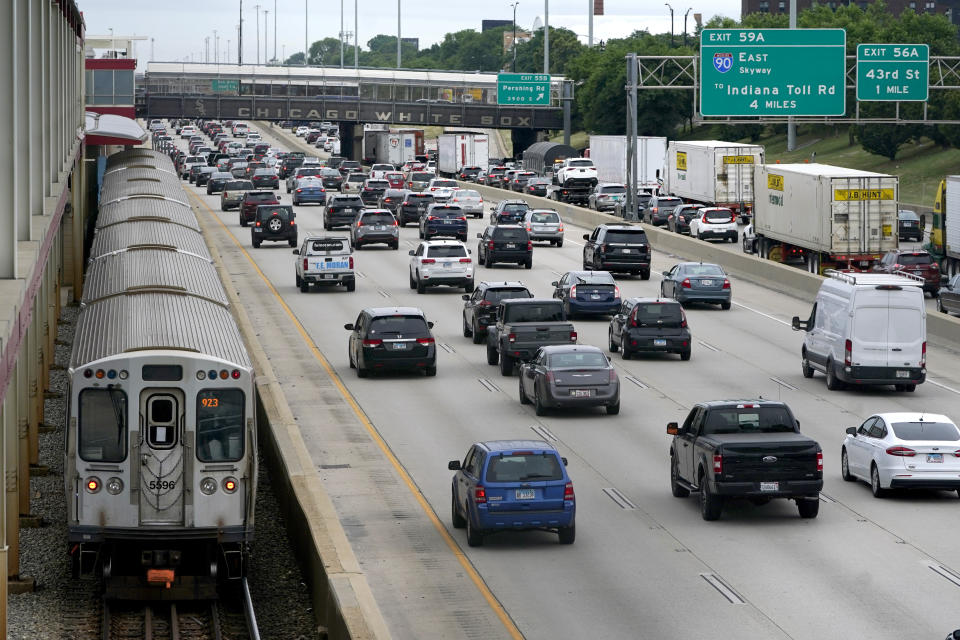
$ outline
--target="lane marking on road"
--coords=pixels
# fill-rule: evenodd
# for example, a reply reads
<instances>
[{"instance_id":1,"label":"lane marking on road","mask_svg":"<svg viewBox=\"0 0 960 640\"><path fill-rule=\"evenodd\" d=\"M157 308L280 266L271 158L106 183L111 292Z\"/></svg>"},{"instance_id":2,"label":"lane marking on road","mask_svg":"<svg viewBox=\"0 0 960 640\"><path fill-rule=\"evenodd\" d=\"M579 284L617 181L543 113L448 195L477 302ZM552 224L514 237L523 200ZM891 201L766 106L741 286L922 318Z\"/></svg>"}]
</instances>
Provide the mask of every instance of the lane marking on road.
<instances>
[{"instance_id":1,"label":"lane marking on road","mask_svg":"<svg viewBox=\"0 0 960 640\"><path fill-rule=\"evenodd\" d=\"M828 503L829 504L837 504L837 501L828 495L822 492L819 495L820 499L824 502Z\"/></svg>"},{"instance_id":2,"label":"lane marking on road","mask_svg":"<svg viewBox=\"0 0 960 640\"><path fill-rule=\"evenodd\" d=\"M928 377L925 382L927 382L941 388L956 394L960 394L960 390L956 389L933 380Z\"/></svg>"},{"instance_id":3,"label":"lane marking on road","mask_svg":"<svg viewBox=\"0 0 960 640\"><path fill-rule=\"evenodd\" d=\"M499 392L502 390L498 386L488 379L486 378L478 378L478 382L483 386L489 391L494 392Z\"/></svg>"},{"instance_id":4,"label":"lane marking on road","mask_svg":"<svg viewBox=\"0 0 960 640\"><path fill-rule=\"evenodd\" d=\"M698 343L702 346L707 349L715 352L719 352L721 350L720 349L710 344L703 341L698 341Z\"/></svg>"},{"instance_id":5,"label":"lane marking on road","mask_svg":"<svg viewBox=\"0 0 960 640\"><path fill-rule=\"evenodd\" d=\"M480 574L443 524L413 479L367 416L319 349L295 314L250 254L225 224L202 199L188 190L189 196L199 203L220 226L248 261L274 296L317 361L325 371L339 392L406 486L468 576L512 638L522 640L523 635L502 604L488 587Z\"/></svg>"},{"instance_id":6,"label":"lane marking on road","mask_svg":"<svg viewBox=\"0 0 960 640\"><path fill-rule=\"evenodd\" d=\"M361 278L365 278L367 277L364 273L355 270L354 272L356 277Z\"/></svg>"},{"instance_id":7,"label":"lane marking on road","mask_svg":"<svg viewBox=\"0 0 960 640\"><path fill-rule=\"evenodd\" d=\"M791 324L783 320L743 304L736 302L732 302L732 305L739 307L775 321L786 326L791 326Z\"/></svg>"},{"instance_id":8,"label":"lane marking on road","mask_svg":"<svg viewBox=\"0 0 960 640\"><path fill-rule=\"evenodd\" d=\"M448 353L452 354L455 353L455 349L450 345L445 343L442 343L438 346L442 349Z\"/></svg>"},{"instance_id":9,"label":"lane marking on road","mask_svg":"<svg viewBox=\"0 0 960 640\"><path fill-rule=\"evenodd\" d=\"M551 273L558 277L562 277L563 275L563 274L554 270L551 270Z\"/></svg>"},{"instance_id":10,"label":"lane marking on road","mask_svg":"<svg viewBox=\"0 0 960 640\"><path fill-rule=\"evenodd\" d=\"M635 385L641 389L646 389L650 388L637 378L631 375L626 375L628 376L624 376L624 379L630 382Z\"/></svg>"},{"instance_id":11,"label":"lane marking on road","mask_svg":"<svg viewBox=\"0 0 960 640\"><path fill-rule=\"evenodd\" d=\"M928 568L952 583L956 586L960 587L960 575L948 568L938 564L927 564Z\"/></svg>"},{"instance_id":12,"label":"lane marking on road","mask_svg":"<svg viewBox=\"0 0 960 640\"><path fill-rule=\"evenodd\" d=\"M774 377L770 377L769 379L778 385L787 389L794 391L798 391L798 388L778 378Z\"/></svg>"},{"instance_id":13,"label":"lane marking on road","mask_svg":"<svg viewBox=\"0 0 960 640\"><path fill-rule=\"evenodd\" d=\"M390 296L391 295L387 292L383 290L378 290L377 293L381 296L385 298L389 298Z\"/></svg>"},{"instance_id":14,"label":"lane marking on road","mask_svg":"<svg viewBox=\"0 0 960 640\"><path fill-rule=\"evenodd\" d=\"M635 504L630 501L624 494L617 489L611 487L609 488L603 488L602 491L616 504L625 510L634 510L637 508Z\"/></svg>"},{"instance_id":15,"label":"lane marking on road","mask_svg":"<svg viewBox=\"0 0 960 640\"><path fill-rule=\"evenodd\" d=\"M530 427L530 428L541 437L547 440L559 441L558 440L557 436L544 426L540 425L534 425Z\"/></svg>"},{"instance_id":16,"label":"lane marking on road","mask_svg":"<svg viewBox=\"0 0 960 640\"><path fill-rule=\"evenodd\" d=\"M746 604L746 601L729 585L718 575L713 573L701 573L700 576L702 578L715 589L732 604Z\"/></svg>"}]
</instances>

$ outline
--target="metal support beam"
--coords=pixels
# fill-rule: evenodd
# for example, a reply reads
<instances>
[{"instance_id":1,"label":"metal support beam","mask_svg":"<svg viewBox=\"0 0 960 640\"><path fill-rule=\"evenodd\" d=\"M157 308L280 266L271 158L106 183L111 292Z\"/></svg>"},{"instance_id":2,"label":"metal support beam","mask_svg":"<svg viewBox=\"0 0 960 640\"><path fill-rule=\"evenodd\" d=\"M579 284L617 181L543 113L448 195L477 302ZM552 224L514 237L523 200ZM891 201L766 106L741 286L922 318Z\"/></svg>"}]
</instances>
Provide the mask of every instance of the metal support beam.
<instances>
[{"instance_id":1,"label":"metal support beam","mask_svg":"<svg viewBox=\"0 0 960 640\"><path fill-rule=\"evenodd\" d=\"M637 127L637 103L638 59L636 54L627 54L626 61L627 66L626 73L627 84L626 89L626 104L627 174L627 190L624 216L625 220L637 220L637 191L638 181L636 161Z\"/></svg>"},{"instance_id":2,"label":"metal support beam","mask_svg":"<svg viewBox=\"0 0 960 640\"><path fill-rule=\"evenodd\" d=\"M7 96L0 101L0 122L7 123L6 126L0 126L0 154L7 159L17 158L15 126L15 101L10 99L16 89L15 81L17 64L15 46L16 5L11 2L0 2L0 63L0 95ZM16 227L17 221L15 201L12 206L0 207L0 279L16 278L17 252L17 242ZM16 162L5 162L0 168L0 193L10 194L15 200L16 176Z\"/></svg>"},{"instance_id":3,"label":"metal support beam","mask_svg":"<svg viewBox=\"0 0 960 640\"><path fill-rule=\"evenodd\" d=\"M21 241L32 241L31 206L31 195L30 184L31 180L29 160L30 132L29 73L29 50L28 41L30 34L30 0L12 0L16 5L15 41L17 66L15 73L15 93L8 97L16 102L14 128L14 143L18 153L10 158L24 158L24 162L11 162L15 168L15 192L14 205L18 221L17 226L17 239Z\"/></svg>"},{"instance_id":4,"label":"metal support beam","mask_svg":"<svg viewBox=\"0 0 960 640\"><path fill-rule=\"evenodd\" d=\"M570 146L571 128L571 103L573 99L572 92L573 85L571 81L564 81L561 86L561 99L563 107L564 144Z\"/></svg>"},{"instance_id":5,"label":"metal support beam","mask_svg":"<svg viewBox=\"0 0 960 640\"><path fill-rule=\"evenodd\" d=\"M19 407L15 381L19 378L21 365L17 364L14 371L14 376L4 398L3 443L4 466L2 479L5 496L5 517L4 524L6 545L8 549L6 578L17 577L19 573L19 517L18 474L18 421Z\"/></svg>"},{"instance_id":6,"label":"metal support beam","mask_svg":"<svg viewBox=\"0 0 960 640\"><path fill-rule=\"evenodd\" d=\"M44 181L43 152L44 152L43 139L44 123L40 106L43 100L42 89L44 68L43 63L45 52L42 51L42 12L41 5L49 3L30 2L29 50L28 54L29 98L29 123L28 162L30 185L30 209L31 215L43 214Z\"/></svg>"},{"instance_id":7,"label":"metal support beam","mask_svg":"<svg viewBox=\"0 0 960 640\"><path fill-rule=\"evenodd\" d=\"M42 166L42 171L39 175L42 183L43 197L51 197L51 188L52 160L50 155L51 145L51 133L49 127L51 120L51 77L52 53L50 48L51 36L51 2L38 2L41 15L41 35L39 45L41 56L39 60L40 69L41 98L37 108L40 112L42 145L40 153Z\"/></svg>"}]
</instances>

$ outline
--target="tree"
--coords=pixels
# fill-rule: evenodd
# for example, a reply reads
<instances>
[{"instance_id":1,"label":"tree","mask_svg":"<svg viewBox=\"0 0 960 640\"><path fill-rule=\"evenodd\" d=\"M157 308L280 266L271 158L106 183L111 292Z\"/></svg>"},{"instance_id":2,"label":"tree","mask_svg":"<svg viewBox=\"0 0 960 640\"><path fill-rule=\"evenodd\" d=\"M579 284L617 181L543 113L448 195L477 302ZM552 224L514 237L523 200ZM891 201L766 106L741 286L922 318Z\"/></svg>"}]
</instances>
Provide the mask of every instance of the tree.
<instances>
[{"instance_id":1,"label":"tree","mask_svg":"<svg viewBox=\"0 0 960 640\"><path fill-rule=\"evenodd\" d=\"M871 124L856 127L856 137L864 149L870 153L888 158L890 161L894 161L900 146L911 139L914 135L911 127L903 125L884 124Z\"/></svg>"},{"instance_id":2,"label":"tree","mask_svg":"<svg viewBox=\"0 0 960 640\"><path fill-rule=\"evenodd\" d=\"M550 68L549 73L559 75L567 75L567 65L587 48L580 43L576 34L568 29L550 27ZM543 29L535 32L529 41L517 43L517 56L516 71L521 72L543 72L543 50L544 40ZM512 52L508 51L506 63L509 67L512 63Z\"/></svg>"},{"instance_id":3,"label":"tree","mask_svg":"<svg viewBox=\"0 0 960 640\"><path fill-rule=\"evenodd\" d=\"M304 52L297 52L290 56L284 61L283 65L291 65L302 66L304 63Z\"/></svg>"}]
</instances>

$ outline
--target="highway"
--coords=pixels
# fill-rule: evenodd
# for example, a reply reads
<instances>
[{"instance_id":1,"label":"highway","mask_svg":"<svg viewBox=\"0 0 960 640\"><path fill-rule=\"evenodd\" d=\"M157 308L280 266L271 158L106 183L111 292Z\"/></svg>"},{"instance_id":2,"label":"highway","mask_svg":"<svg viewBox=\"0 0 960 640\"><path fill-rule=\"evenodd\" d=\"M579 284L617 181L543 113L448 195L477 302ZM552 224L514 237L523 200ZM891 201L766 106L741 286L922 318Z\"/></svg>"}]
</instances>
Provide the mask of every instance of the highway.
<instances>
[{"instance_id":1,"label":"highway","mask_svg":"<svg viewBox=\"0 0 960 640\"><path fill-rule=\"evenodd\" d=\"M873 412L930 410L960 418L960 363L957 346L932 346L928 354L929 381L910 394L874 389L828 392L820 375L809 381L800 374L801 335L788 327L791 316L809 314L808 302L732 278L734 307L729 311L695 306L686 310L695 341L691 362L674 357L613 358L622 382L622 413L614 417L597 410L538 416L517 401L517 377L501 377L497 368L486 364L484 349L461 335L461 290L438 288L419 296L407 286L408 251L418 245L415 227L401 229L400 252L377 246L355 253L361 275L354 293L331 289L302 295L294 285L294 257L286 244L269 243L254 251L248 229L239 227L237 212L220 213L217 198L187 186L227 227L258 268L234 273L235 279L266 278L301 324L360 408L517 628L527 638L845 638L939 638L960 625L960 553L956 544L957 493L904 493L874 500L867 484L842 482L839 472L840 445L846 427L855 426ZM792 502L730 504L719 522L703 522L694 496L681 500L670 496L667 421L682 420L696 400L759 397L788 401L806 434L817 439L824 449L825 487L819 518L801 521ZM573 547L559 546L555 534L535 532L489 536L481 548L467 548L464 534L450 525L450 476L446 461L461 457L474 440L548 437L567 458L577 497L578 537ZM442 627L442 637L509 637L512 624L503 624L474 591L418 593L404 567L390 567L371 542L368 518L390 521L390 514L373 516L367 497L329 471L321 471L373 590L397 638L437 637L430 632ZM347 367L345 323L353 321L363 306L420 306L432 322L439 349L437 378L397 375L360 379ZM551 282L568 270L579 269L583 229L567 225L564 247L536 246L533 269L477 267L477 280L521 280L539 296L551 296ZM677 259L654 251L652 280L618 278L623 297L657 295L660 273ZM424 580L436 580L429 572L459 571L450 548L435 536L423 539L418 558L436 557L437 567L422 567ZM607 320L575 319L580 343L607 346ZM324 233L320 206L299 206L296 213L301 236ZM324 398L336 393L326 381L302 379L298 392ZM350 460L347 448L326 453L363 474L369 460ZM485 220L470 220L472 250ZM283 149L291 146L263 127L263 136ZM277 325L292 345L301 339L291 328ZM309 430L311 415L299 415L301 427ZM380 544L389 544L390 532L379 531ZM406 512L395 521L424 515Z\"/></svg>"}]
</instances>

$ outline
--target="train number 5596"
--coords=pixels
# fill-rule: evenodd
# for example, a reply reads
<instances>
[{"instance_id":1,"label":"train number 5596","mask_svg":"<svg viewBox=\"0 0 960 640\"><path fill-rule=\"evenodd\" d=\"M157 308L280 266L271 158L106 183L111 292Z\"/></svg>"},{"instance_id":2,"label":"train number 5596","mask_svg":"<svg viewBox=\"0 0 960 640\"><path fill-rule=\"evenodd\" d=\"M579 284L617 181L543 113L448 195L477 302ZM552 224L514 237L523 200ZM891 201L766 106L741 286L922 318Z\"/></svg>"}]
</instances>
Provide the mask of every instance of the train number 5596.
<instances>
[{"instance_id":1,"label":"train number 5596","mask_svg":"<svg viewBox=\"0 0 960 640\"><path fill-rule=\"evenodd\" d=\"M149 481L148 488L151 490L170 490L175 489L176 481L159 480Z\"/></svg>"}]
</instances>

